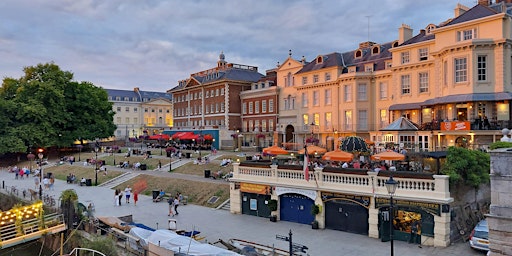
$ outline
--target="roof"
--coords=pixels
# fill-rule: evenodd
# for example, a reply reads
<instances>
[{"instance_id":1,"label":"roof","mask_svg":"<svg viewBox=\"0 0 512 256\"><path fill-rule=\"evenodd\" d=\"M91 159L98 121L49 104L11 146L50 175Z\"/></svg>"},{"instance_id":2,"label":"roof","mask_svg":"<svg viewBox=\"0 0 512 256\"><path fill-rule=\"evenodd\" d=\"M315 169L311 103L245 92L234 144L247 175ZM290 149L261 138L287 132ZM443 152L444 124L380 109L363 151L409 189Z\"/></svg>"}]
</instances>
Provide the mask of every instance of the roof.
<instances>
[{"instance_id":1,"label":"roof","mask_svg":"<svg viewBox=\"0 0 512 256\"><path fill-rule=\"evenodd\" d=\"M405 117L401 117L399 118L386 127L382 129L379 130L383 131L417 131L418 129L419 128L406 118Z\"/></svg>"},{"instance_id":2,"label":"roof","mask_svg":"<svg viewBox=\"0 0 512 256\"><path fill-rule=\"evenodd\" d=\"M449 22L445 24L444 25L444 26L448 26L461 23L468 21L477 19L493 15L498 13L497 11L492 8L478 4L459 16L453 19Z\"/></svg>"},{"instance_id":3,"label":"roof","mask_svg":"<svg viewBox=\"0 0 512 256\"><path fill-rule=\"evenodd\" d=\"M420 109L423 102L419 102L417 103L410 103L394 104L389 107L389 110L405 110L416 109Z\"/></svg>"},{"instance_id":4,"label":"roof","mask_svg":"<svg viewBox=\"0 0 512 256\"><path fill-rule=\"evenodd\" d=\"M440 97L438 97L424 101L421 105L426 106L439 104L450 103L464 102L481 101L489 101L512 100L512 93L506 92L501 92L497 93L477 93L465 94L451 95Z\"/></svg>"},{"instance_id":5,"label":"roof","mask_svg":"<svg viewBox=\"0 0 512 256\"><path fill-rule=\"evenodd\" d=\"M140 90L139 89L137 94L137 90L131 90L109 89L104 89L108 92L107 93L110 98L115 99L116 97L120 97L123 102L125 97L128 97L130 102L142 102L144 98L145 99L150 100L161 98L167 99L168 100L172 100L172 95L164 92L144 91Z\"/></svg>"},{"instance_id":6,"label":"roof","mask_svg":"<svg viewBox=\"0 0 512 256\"><path fill-rule=\"evenodd\" d=\"M431 40L435 39L435 35L433 33L429 34L427 34L425 30L421 29L419 34L404 42L400 45L406 45L413 44L417 43Z\"/></svg>"}]
</instances>

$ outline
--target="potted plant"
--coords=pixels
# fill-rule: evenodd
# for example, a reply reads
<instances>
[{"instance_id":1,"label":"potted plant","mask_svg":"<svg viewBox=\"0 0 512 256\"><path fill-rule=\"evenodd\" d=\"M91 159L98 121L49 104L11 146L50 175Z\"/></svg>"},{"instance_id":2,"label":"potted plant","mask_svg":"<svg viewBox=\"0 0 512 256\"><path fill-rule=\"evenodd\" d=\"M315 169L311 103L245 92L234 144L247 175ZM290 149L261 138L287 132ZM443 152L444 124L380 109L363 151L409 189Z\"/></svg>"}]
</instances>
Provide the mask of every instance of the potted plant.
<instances>
[{"instance_id":1,"label":"potted plant","mask_svg":"<svg viewBox=\"0 0 512 256\"><path fill-rule=\"evenodd\" d=\"M267 205L270 211L271 211L270 220L270 221L275 222L277 221L277 216L272 212L277 211L277 204L278 204L277 200L273 199L270 199Z\"/></svg>"},{"instance_id":2,"label":"potted plant","mask_svg":"<svg viewBox=\"0 0 512 256\"><path fill-rule=\"evenodd\" d=\"M317 214L320 213L320 206L315 204L311 206L311 214L316 217ZM313 219L312 225L312 229L318 229L319 227L318 221L315 219L314 221Z\"/></svg>"}]
</instances>

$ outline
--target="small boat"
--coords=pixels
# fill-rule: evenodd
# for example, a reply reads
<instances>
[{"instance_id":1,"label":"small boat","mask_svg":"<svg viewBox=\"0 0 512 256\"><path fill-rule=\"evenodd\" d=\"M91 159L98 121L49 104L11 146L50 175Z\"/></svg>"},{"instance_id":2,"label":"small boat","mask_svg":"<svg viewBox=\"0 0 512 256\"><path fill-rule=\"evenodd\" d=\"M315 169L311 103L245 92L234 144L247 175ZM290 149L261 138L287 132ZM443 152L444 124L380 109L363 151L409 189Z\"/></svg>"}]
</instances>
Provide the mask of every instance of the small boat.
<instances>
[{"instance_id":1,"label":"small boat","mask_svg":"<svg viewBox=\"0 0 512 256\"><path fill-rule=\"evenodd\" d=\"M236 252L242 255L253 256L289 256L289 252L275 247L261 244L249 241L238 239L229 239L228 243L221 239L214 243L220 243L224 246L229 250Z\"/></svg>"}]
</instances>

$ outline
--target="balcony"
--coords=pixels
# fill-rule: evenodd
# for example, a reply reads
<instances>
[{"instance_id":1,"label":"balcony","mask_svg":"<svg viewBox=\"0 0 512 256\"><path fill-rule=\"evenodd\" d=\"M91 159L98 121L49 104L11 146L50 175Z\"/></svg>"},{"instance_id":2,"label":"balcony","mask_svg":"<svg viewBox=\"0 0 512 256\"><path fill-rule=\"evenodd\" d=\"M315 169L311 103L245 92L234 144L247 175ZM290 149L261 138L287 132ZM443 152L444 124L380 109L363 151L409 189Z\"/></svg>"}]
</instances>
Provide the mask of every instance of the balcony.
<instances>
[{"instance_id":1,"label":"balcony","mask_svg":"<svg viewBox=\"0 0 512 256\"><path fill-rule=\"evenodd\" d=\"M449 203L453 200L450 196L448 175L435 175L428 173L405 172L395 171L384 171L376 172L364 169L347 169L330 167L318 168L309 172L310 178L309 182L305 180L302 165L273 165L269 162L246 161L241 163L235 163L232 181L277 186L291 187L310 190L343 193L381 197L387 197L388 194L384 184L388 180L390 175L399 183L395 195L398 198L413 200L425 200L432 201L444 204Z\"/></svg>"}]
</instances>

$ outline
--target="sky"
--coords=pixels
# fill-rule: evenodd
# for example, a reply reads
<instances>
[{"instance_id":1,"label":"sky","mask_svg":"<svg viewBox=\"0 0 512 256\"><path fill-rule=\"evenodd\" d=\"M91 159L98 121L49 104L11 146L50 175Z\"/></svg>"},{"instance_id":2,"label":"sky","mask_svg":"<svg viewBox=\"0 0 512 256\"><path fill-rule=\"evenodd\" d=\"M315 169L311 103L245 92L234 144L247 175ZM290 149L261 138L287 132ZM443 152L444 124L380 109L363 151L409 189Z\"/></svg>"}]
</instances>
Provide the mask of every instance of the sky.
<instances>
[{"instance_id":1,"label":"sky","mask_svg":"<svg viewBox=\"0 0 512 256\"><path fill-rule=\"evenodd\" d=\"M21 78L24 67L53 62L63 70L73 72L75 81L87 81L107 89L132 89L138 86L141 90L163 92L177 86L179 80L187 79L193 73L215 67L220 53L224 53L226 62L254 66L263 74L285 60L290 49L293 58L300 60L304 55L308 62L321 54L356 50L360 42L370 41L384 43L398 39L398 28L402 23L411 26L414 35L429 24L438 24L453 17L457 2L472 8L477 0L281 0L107 0L1 0L0 5L0 77Z\"/></svg>"}]
</instances>

